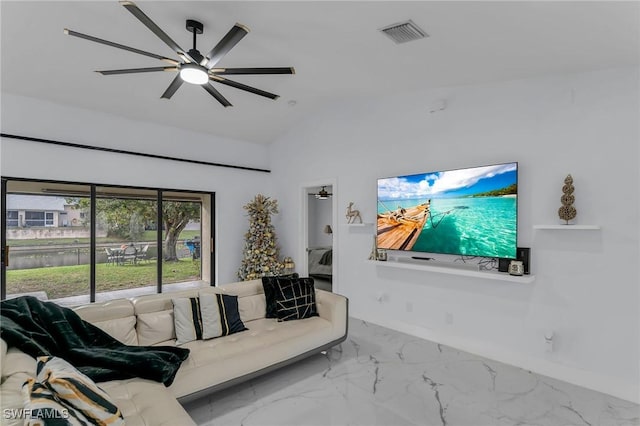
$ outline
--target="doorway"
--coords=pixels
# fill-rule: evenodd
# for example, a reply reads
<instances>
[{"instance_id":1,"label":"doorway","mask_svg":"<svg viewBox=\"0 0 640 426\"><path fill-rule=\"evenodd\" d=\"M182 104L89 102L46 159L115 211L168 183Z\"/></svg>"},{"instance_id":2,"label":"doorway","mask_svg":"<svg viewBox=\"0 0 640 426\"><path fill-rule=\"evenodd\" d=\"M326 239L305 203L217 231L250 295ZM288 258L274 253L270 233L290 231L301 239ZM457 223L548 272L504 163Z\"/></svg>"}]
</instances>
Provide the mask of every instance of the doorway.
<instances>
[{"instance_id":1,"label":"doorway","mask_svg":"<svg viewBox=\"0 0 640 426\"><path fill-rule=\"evenodd\" d=\"M336 183L334 179L326 179L326 180L304 184L301 190L302 199L301 204L302 216L300 249L300 257L303 261L302 274L314 278L315 288L336 292L338 287L337 278L336 234L337 218L337 211L335 199L336 193Z\"/></svg>"}]
</instances>

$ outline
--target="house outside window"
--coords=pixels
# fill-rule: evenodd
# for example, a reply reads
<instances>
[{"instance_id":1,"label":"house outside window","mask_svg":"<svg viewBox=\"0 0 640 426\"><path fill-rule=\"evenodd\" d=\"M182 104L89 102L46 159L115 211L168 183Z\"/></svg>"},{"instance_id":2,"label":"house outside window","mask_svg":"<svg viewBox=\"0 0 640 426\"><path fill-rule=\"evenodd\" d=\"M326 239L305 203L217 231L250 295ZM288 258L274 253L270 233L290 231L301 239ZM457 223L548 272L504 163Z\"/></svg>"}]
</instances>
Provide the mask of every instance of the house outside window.
<instances>
[{"instance_id":1,"label":"house outside window","mask_svg":"<svg viewBox=\"0 0 640 426\"><path fill-rule=\"evenodd\" d=\"M45 226L45 211L25 211L25 226L30 227L41 227Z\"/></svg>"},{"instance_id":2,"label":"house outside window","mask_svg":"<svg viewBox=\"0 0 640 426\"><path fill-rule=\"evenodd\" d=\"M6 226L9 227L17 227L19 226L18 219L18 213L17 209L12 211L7 211Z\"/></svg>"}]
</instances>

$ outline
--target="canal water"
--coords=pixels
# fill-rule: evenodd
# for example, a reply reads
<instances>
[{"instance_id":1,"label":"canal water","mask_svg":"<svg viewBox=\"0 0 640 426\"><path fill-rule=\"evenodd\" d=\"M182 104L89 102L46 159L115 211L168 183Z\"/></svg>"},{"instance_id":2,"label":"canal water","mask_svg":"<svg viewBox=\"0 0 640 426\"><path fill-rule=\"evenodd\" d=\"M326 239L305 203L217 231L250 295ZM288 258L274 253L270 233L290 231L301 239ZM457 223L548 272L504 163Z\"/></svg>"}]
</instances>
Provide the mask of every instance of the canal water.
<instances>
[{"instance_id":1,"label":"canal water","mask_svg":"<svg viewBox=\"0 0 640 426\"><path fill-rule=\"evenodd\" d=\"M90 248L86 245L71 245L73 246L56 248L46 247L18 247L10 249L9 264L8 270L17 270L59 266L86 265L90 264ZM96 263L107 263L107 257L105 246L98 246L96 256ZM157 245L150 245L147 254L147 258L157 258ZM120 247L120 245L107 246L110 247Z\"/></svg>"}]
</instances>

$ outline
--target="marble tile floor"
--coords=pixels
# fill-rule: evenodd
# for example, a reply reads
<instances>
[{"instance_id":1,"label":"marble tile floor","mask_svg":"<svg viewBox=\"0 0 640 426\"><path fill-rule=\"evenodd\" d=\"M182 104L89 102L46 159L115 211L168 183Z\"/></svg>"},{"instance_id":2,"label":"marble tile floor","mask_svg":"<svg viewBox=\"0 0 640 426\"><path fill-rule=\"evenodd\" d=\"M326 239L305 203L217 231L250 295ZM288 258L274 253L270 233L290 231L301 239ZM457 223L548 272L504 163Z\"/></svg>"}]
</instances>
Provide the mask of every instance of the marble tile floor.
<instances>
[{"instance_id":1,"label":"marble tile floor","mask_svg":"<svg viewBox=\"0 0 640 426\"><path fill-rule=\"evenodd\" d=\"M325 354L319 354L261 377L186 404L185 408L199 425L216 426L337 426L341 425L384 426L446 426L579 425L596 426L619 425L640 425L640 406L606 395L427 341L355 319L351 319L348 339Z\"/></svg>"}]
</instances>

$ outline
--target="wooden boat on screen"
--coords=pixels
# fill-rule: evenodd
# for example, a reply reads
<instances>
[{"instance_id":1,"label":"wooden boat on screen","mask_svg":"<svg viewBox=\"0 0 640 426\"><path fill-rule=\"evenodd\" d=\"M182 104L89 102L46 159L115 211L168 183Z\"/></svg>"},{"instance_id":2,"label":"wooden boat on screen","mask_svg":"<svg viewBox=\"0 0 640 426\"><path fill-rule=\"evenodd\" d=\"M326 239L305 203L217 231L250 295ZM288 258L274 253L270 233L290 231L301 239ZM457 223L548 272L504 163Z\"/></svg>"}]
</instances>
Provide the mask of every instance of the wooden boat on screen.
<instances>
[{"instance_id":1,"label":"wooden boat on screen","mask_svg":"<svg viewBox=\"0 0 640 426\"><path fill-rule=\"evenodd\" d=\"M423 228L430 213L430 204L427 202L419 205L407 208L399 208L396 210L378 214L377 219L377 246L381 248L395 250L410 250L416 242Z\"/></svg>"}]
</instances>

